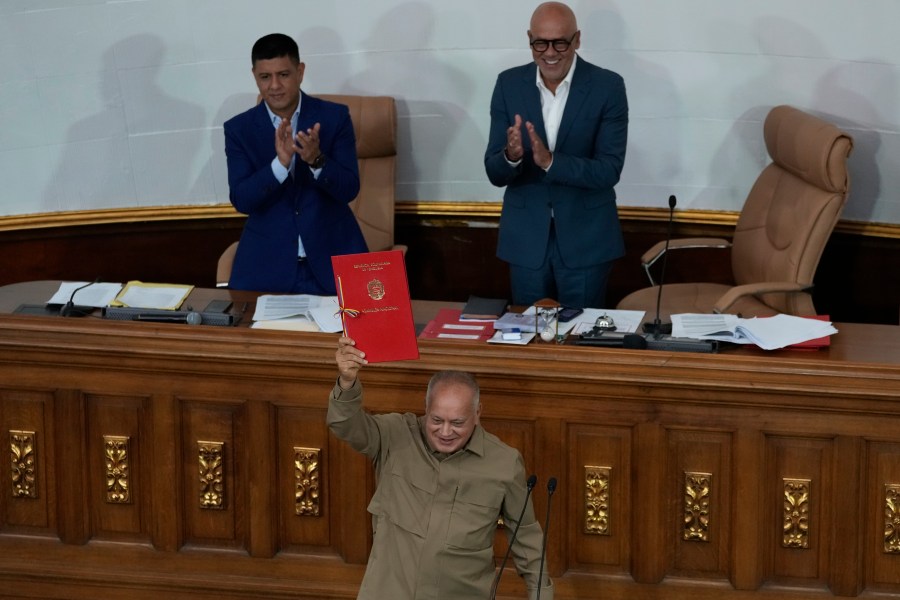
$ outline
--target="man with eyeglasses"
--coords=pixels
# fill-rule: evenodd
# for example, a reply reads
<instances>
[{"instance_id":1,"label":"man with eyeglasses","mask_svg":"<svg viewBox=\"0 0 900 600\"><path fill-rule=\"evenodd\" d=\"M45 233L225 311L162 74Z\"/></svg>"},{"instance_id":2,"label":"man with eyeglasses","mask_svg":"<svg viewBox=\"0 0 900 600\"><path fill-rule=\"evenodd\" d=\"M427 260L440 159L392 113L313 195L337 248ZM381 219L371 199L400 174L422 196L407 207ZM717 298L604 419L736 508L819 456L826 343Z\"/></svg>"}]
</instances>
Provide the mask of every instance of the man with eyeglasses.
<instances>
[{"instance_id":1,"label":"man with eyeglasses","mask_svg":"<svg viewBox=\"0 0 900 600\"><path fill-rule=\"evenodd\" d=\"M501 216L497 256L510 264L512 302L526 306L548 296L569 307L605 307L607 282L614 261L625 253L614 189L623 168L627 138L628 108L624 81L618 74L594 65L577 56L581 36L574 13L567 5L557 2L540 4L532 15L528 36L534 62L504 71L498 76L491 103L491 128L484 161L488 178L494 185L506 188Z\"/></svg>"}]
</instances>

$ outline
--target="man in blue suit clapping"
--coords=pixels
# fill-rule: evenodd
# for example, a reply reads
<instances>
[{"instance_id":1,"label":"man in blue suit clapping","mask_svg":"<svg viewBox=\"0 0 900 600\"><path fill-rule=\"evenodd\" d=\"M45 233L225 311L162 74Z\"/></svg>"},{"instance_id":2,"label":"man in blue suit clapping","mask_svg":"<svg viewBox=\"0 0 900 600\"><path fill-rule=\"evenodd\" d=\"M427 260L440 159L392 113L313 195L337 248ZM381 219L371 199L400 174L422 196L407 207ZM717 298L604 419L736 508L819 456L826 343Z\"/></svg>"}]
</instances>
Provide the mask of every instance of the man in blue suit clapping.
<instances>
[{"instance_id":1,"label":"man in blue suit clapping","mask_svg":"<svg viewBox=\"0 0 900 600\"><path fill-rule=\"evenodd\" d=\"M224 123L225 145L231 202L238 211L248 215L236 254L229 284L230 288L279 293L335 294L331 255L366 252L367 248L359 226L348 205L359 193L359 175L353 126L346 106L321 100L300 91L305 65L300 61L297 43L287 35L277 33L264 36L255 43L251 52L252 70L261 99L257 106Z\"/></svg>"},{"instance_id":2,"label":"man in blue suit clapping","mask_svg":"<svg viewBox=\"0 0 900 600\"><path fill-rule=\"evenodd\" d=\"M531 19L528 35L534 62L504 71L498 76L491 103L491 126L485 161L487 176L494 185L506 187L500 223L497 256L510 264L512 302L526 306L548 296L569 307L603 307L612 263L625 252L618 216L614 189L623 168L627 138L628 108L624 82L620 75L587 62L576 55L581 39L574 12L559 1L539 4Z\"/></svg>"}]
</instances>

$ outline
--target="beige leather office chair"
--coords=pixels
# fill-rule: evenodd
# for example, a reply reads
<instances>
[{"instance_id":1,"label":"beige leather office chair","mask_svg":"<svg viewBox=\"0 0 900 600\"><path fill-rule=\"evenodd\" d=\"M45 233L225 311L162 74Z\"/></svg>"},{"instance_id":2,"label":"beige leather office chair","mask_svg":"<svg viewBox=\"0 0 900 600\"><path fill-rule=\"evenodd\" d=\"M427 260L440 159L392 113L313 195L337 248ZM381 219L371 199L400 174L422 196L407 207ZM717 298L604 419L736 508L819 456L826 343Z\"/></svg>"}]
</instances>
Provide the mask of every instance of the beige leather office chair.
<instances>
[{"instance_id":1,"label":"beige leather office chair","mask_svg":"<svg viewBox=\"0 0 900 600\"><path fill-rule=\"evenodd\" d=\"M764 123L764 140L772 162L763 170L750 191L740 214L732 241L713 239L678 239L670 242L669 250L694 247L730 247L734 286L711 283L663 283L660 319L667 322L672 314L713 312L739 314L745 317L774 315L780 313L803 316L816 314L810 292L819 260L847 199L849 186L847 160L852 148L852 138L828 122L789 106L777 106L770 111ZM660 242L643 255L642 261L652 286L629 294L616 308L647 311L647 318L655 318L658 288L650 275L650 267L664 252L665 242Z\"/></svg>"},{"instance_id":2,"label":"beige leather office chair","mask_svg":"<svg viewBox=\"0 0 900 600\"><path fill-rule=\"evenodd\" d=\"M384 96L335 95L319 95L323 99L348 105L355 133L360 177L360 192L350 206L356 217L370 251L399 250L406 252L406 246L394 244L395 183L397 123L395 99ZM218 287L227 287L238 242L234 242L223 252L218 261L216 281Z\"/></svg>"}]
</instances>

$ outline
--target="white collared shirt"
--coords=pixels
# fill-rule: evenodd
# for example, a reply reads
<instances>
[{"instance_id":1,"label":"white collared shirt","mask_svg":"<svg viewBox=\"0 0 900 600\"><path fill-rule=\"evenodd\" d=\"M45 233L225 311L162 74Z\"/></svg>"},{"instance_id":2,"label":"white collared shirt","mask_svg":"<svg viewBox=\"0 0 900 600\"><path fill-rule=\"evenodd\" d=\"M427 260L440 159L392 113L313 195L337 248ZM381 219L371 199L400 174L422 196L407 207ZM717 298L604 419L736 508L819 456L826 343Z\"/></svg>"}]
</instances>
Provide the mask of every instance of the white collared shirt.
<instances>
[{"instance_id":1,"label":"white collared shirt","mask_svg":"<svg viewBox=\"0 0 900 600\"><path fill-rule=\"evenodd\" d=\"M547 138L546 143L548 148L552 153L555 149L560 125L565 108L578 58L576 53L569 71L563 81L557 86L555 94L549 90L542 79L540 69L536 69L536 84L539 89L542 107L542 114Z\"/></svg>"},{"instance_id":2,"label":"white collared shirt","mask_svg":"<svg viewBox=\"0 0 900 600\"><path fill-rule=\"evenodd\" d=\"M272 173L280 183L283 183L294 168L296 161L296 154L292 155L290 167L286 168L281 163L276 153L276 155L271 164ZM277 130L283 119L272 111L267 103L263 102L268 113L275 130ZM298 106L291 118L291 126L292 132L296 132L302 100L302 93L298 100ZM305 249L302 241L302 237L298 236L298 257L306 257ZM319 174L314 171L314 177Z\"/></svg>"}]
</instances>

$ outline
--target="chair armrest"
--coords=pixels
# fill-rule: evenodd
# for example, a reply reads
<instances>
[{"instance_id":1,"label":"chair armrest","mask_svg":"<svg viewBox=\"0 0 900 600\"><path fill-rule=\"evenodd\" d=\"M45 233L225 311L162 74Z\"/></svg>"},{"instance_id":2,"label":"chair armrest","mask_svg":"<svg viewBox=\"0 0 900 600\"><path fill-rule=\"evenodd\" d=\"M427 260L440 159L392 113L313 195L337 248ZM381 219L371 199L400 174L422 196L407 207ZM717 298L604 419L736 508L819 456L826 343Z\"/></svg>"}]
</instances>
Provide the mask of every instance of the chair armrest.
<instances>
[{"instance_id":1,"label":"chair armrest","mask_svg":"<svg viewBox=\"0 0 900 600\"><path fill-rule=\"evenodd\" d=\"M746 296L754 296L767 293L781 292L782 293L794 293L809 292L814 287L811 285L801 284L794 282L762 282L758 283L748 284L733 287L719 298L713 307L713 312L718 313L724 313L739 299Z\"/></svg>"},{"instance_id":2,"label":"chair armrest","mask_svg":"<svg viewBox=\"0 0 900 600\"><path fill-rule=\"evenodd\" d=\"M728 240L721 238L679 238L668 241L668 250L696 248L730 248L732 244ZM644 269L652 286L656 285L650 272L650 267L661 257L666 253L666 240L657 243L642 255L641 260Z\"/></svg>"}]
</instances>

